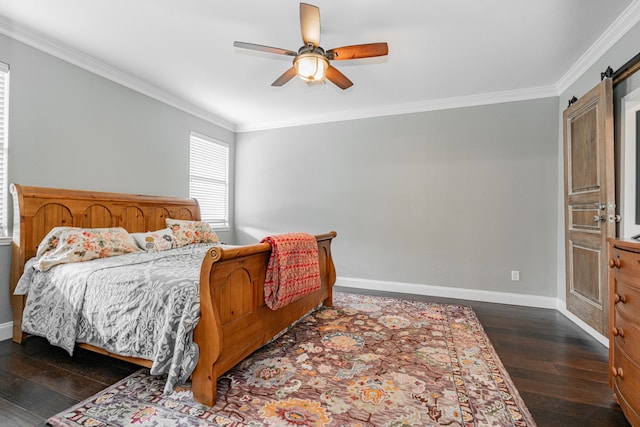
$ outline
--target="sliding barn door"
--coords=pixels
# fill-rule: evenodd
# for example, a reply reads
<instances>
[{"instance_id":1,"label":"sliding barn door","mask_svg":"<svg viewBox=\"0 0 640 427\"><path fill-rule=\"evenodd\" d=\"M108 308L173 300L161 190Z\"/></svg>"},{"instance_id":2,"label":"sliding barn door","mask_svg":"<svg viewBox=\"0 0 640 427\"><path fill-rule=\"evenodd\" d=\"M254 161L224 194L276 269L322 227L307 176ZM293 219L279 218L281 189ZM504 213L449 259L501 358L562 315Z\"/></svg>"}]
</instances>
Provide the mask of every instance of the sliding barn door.
<instances>
[{"instance_id":1,"label":"sliding barn door","mask_svg":"<svg viewBox=\"0 0 640 427\"><path fill-rule=\"evenodd\" d=\"M615 237L616 229L612 86L611 79L605 79L596 87L564 111L565 213L566 282L567 309L606 337L608 320L608 253L607 238Z\"/></svg>"}]
</instances>

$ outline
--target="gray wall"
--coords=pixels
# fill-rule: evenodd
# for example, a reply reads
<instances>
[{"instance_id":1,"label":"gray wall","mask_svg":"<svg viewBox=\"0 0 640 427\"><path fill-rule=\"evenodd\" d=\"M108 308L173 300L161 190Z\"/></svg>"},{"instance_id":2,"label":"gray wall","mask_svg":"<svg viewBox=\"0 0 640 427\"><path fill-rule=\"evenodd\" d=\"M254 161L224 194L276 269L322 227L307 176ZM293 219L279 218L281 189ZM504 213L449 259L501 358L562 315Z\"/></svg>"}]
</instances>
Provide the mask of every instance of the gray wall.
<instances>
[{"instance_id":1,"label":"gray wall","mask_svg":"<svg viewBox=\"0 0 640 427\"><path fill-rule=\"evenodd\" d=\"M556 269L558 153L557 149L558 103L556 97L538 100L288 128L238 134L236 138L236 232L240 242L249 243L273 232L302 231L314 233L336 230L339 234L333 245L337 275L343 277L507 292L556 297ZM510 270L520 270L521 282L511 282Z\"/></svg>"},{"instance_id":2,"label":"gray wall","mask_svg":"<svg viewBox=\"0 0 640 427\"><path fill-rule=\"evenodd\" d=\"M189 134L192 130L230 143L232 160L234 155L235 136L232 132L134 91L6 37L0 35L0 60L11 66L9 128L9 181L27 185L184 197L188 197ZM0 289L5 289L0 294L0 324L11 320L8 299L8 260L11 252L9 246L0 246ZM232 240L232 232L220 232L222 240Z\"/></svg>"}]
</instances>

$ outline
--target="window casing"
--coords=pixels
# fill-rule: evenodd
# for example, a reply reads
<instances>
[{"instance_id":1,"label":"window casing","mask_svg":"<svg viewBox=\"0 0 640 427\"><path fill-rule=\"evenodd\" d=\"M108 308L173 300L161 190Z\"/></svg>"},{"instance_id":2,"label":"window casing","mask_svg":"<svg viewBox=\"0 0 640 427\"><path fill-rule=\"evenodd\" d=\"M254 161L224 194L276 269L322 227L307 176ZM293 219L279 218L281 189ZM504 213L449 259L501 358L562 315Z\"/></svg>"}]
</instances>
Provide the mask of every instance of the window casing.
<instances>
[{"instance_id":1,"label":"window casing","mask_svg":"<svg viewBox=\"0 0 640 427\"><path fill-rule=\"evenodd\" d=\"M9 65L0 62L0 238L8 235L8 144L8 124L9 92Z\"/></svg>"},{"instance_id":2,"label":"window casing","mask_svg":"<svg viewBox=\"0 0 640 427\"><path fill-rule=\"evenodd\" d=\"M190 140L190 165L189 196L197 199L200 207L202 220L208 222L213 228L222 229L229 227L229 144L191 131Z\"/></svg>"}]
</instances>

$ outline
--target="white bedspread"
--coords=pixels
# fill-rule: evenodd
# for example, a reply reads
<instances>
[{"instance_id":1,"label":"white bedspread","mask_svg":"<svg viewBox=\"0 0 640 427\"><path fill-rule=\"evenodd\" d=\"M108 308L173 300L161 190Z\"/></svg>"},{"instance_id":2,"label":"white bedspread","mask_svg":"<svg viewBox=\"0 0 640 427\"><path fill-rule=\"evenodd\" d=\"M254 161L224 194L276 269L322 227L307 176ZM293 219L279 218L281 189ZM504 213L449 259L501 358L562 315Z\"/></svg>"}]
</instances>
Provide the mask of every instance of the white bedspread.
<instances>
[{"instance_id":1,"label":"white bedspread","mask_svg":"<svg viewBox=\"0 0 640 427\"><path fill-rule=\"evenodd\" d=\"M15 294L29 294L23 316L23 332L41 336L72 354L76 342L87 343L121 355L143 358L153 361L152 374L168 374L165 392L172 390L175 384L187 381L198 360L198 346L193 342L192 333L199 318L199 277L202 260L210 244L197 244L155 253L141 252L83 262L59 265L46 272L35 271L28 262Z\"/></svg>"}]
</instances>

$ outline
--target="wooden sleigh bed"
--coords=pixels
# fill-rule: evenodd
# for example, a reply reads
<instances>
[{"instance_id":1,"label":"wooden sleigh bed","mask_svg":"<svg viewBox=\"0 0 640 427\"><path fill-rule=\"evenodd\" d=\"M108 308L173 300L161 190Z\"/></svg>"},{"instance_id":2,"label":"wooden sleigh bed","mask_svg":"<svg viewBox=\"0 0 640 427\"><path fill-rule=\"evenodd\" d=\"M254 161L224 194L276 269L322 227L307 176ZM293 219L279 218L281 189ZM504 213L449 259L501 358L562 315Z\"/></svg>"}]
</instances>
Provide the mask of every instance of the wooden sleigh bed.
<instances>
[{"instance_id":1,"label":"wooden sleigh bed","mask_svg":"<svg viewBox=\"0 0 640 427\"><path fill-rule=\"evenodd\" d=\"M217 378L238 363L319 304L331 305L335 271L331 253L331 242L336 232L316 236L321 280L321 289L276 310L271 310L264 303L264 279L271 251L270 243L264 243L228 248L214 246L206 252L200 271L200 319L193 333L200 350L199 360L192 374L192 384L194 399L212 407L216 399ZM10 190L13 196L14 216L10 288L13 317L13 340L20 344L27 338L22 329L22 316L27 297L14 295L14 290L23 272L26 261L35 256L38 245L53 227L64 226L91 228L122 227L131 233L163 229L166 218L200 220L199 206L196 200L190 199L21 186L12 183ZM151 367L151 361L112 354L102 349L86 344L77 344L81 347L147 367Z\"/></svg>"}]
</instances>

